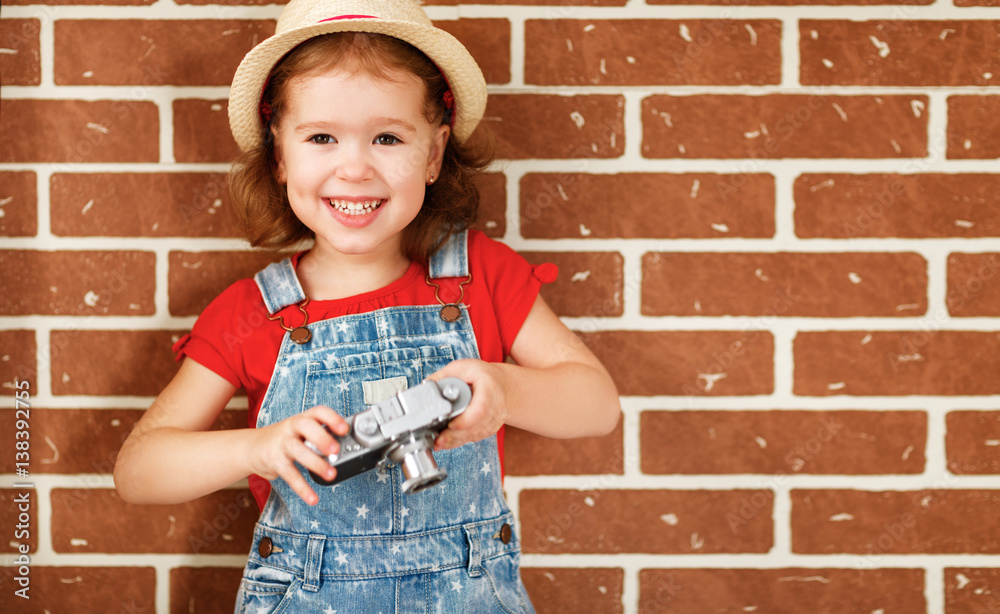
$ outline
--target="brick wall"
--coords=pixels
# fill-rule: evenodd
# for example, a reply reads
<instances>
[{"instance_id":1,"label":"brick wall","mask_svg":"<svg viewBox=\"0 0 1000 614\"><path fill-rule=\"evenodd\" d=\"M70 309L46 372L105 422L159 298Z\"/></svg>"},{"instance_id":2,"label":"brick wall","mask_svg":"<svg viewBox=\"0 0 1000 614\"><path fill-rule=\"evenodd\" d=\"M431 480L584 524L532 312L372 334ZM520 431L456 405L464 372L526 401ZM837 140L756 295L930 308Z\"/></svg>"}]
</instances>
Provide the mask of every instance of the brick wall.
<instances>
[{"instance_id":1,"label":"brick wall","mask_svg":"<svg viewBox=\"0 0 1000 614\"><path fill-rule=\"evenodd\" d=\"M1000 612L1000 173L999 14L994 0L827 0L836 7L800 0L483 0L479 5L432 2L431 16L465 42L482 64L492 92L486 116L504 159L481 184L487 201L479 226L535 259L557 262L563 275L544 295L612 371L622 395L623 421L609 437L558 443L515 431L509 436L507 491L521 522L526 582L541 612ZM110 473L121 440L176 369L169 348L217 291L260 267L267 255L245 253L228 206L224 174L235 149L226 122L227 84L242 54L270 33L280 8L252 0L100 0L5 1L0 26L0 284L0 554L0 608L4 611L229 612L256 512L243 483L183 506L129 506L116 497ZM30 432L30 473L17 477L17 432ZM28 382L29 420L18 424L15 382ZM219 428L245 423L245 400L237 398ZM30 579L30 602L13 597L25 572ZM17 565L23 547L31 566Z\"/></svg>"}]
</instances>

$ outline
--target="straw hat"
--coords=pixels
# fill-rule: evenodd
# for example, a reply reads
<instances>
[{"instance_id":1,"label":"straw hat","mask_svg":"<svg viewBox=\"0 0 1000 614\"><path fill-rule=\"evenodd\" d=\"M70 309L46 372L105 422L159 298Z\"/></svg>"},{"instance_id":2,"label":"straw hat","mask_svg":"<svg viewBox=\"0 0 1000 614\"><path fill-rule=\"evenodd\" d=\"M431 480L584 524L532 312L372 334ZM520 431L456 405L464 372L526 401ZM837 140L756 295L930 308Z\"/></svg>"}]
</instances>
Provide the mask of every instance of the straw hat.
<instances>
[{"instance_id":1,"label":"straw hat","mask_svg":"<svg viewBox=\"0 0 1000 614\"><path fill-rule=\"evenodd\" d=\"M291 0L283 10L277 22L275 34L251 50L244 58L237 70L230 90L229 107L230 126L237 143L244 152L257 147L262 141L262 128L259 105L265 83L275 64L297 45L319 35L337 32L365 32L385 34L405 41L420 50L431 59L443 73L451 89L455 103L452 135L460 143L470 136L482 117L486 103L486 85L480 68L464 46L451 35L435 27L415 0Z\"/></svg>"}]
</instances>

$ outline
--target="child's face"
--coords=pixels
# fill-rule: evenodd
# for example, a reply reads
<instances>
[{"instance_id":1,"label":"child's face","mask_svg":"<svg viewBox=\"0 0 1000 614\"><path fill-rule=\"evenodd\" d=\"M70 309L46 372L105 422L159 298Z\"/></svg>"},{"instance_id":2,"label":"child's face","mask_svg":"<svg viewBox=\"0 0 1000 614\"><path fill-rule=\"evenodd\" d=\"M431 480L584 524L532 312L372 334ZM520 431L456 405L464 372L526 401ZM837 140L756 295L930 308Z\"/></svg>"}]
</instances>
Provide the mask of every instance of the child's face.
<instances>
[{"instance_id":1,"label":"child's face","mask_svg":"<svg viewBox=\"0 0 1000 614\"><path fill-rule=\"evenodd\" d=\"M415 218L423 203L427 180L438 175L450 128L430 123L425 116L425 87L415 76L400 72L390 81L363 74L334 70L289 80L285 111L275 131L275 147L280 181L285 184L294 214L316 234L315 250L333 249L342 254L398 257L401 253L401 231Z\"/></svg>"}]
</instances>

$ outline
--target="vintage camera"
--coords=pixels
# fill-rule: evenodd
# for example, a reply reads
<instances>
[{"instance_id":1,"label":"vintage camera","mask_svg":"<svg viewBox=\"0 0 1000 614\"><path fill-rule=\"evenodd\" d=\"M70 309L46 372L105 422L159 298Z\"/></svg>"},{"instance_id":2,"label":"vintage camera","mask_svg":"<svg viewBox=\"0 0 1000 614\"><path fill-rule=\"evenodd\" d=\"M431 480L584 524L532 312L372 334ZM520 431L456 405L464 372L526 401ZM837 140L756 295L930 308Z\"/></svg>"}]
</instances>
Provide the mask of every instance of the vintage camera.
<instances>
[{"instance_id":1,"label":"vintage camera","mask_svg":"<svg viewBox=\"0 0 1000 614\"><path fill-rule=\"evenodd\" d=\"M351 431L343 437L335 436L340 445L339 453L324 457L338 472L331 482L310 471L311 478L319 484L331 485L376 468L382 469L392 463L400 463L405 479L401 489L407 494L416 493L438 484L447 477L447 471L438 467L432 452L435 436L445 429L449 421L464 412L470 401L472 394L469 385L457 378L445 378L437 382L428 380L409 388L346 419ZM319 455L319 449L307 441L307 446Z\"/></svg>"}]
</instances>

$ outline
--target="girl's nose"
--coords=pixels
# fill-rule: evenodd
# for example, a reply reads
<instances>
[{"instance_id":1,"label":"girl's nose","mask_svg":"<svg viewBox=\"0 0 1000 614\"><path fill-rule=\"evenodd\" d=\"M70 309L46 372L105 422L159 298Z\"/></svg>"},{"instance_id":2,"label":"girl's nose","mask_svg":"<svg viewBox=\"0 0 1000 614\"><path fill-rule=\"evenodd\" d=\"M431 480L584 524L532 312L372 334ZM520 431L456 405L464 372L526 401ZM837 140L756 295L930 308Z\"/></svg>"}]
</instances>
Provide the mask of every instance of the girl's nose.
<instances>
[{"instance_id":1,"label":"girl's nose","mask_svg":"<svg viewBox=\"0 0 1000 614\"><path fill-rule=\"evenodd\" d=\"M336 173L338 178L346 181L357 182L365 181L374 177L374 168L370 153L364 146L345 148L343 155L338 158Z\"/></svg>"}]
</instances>

